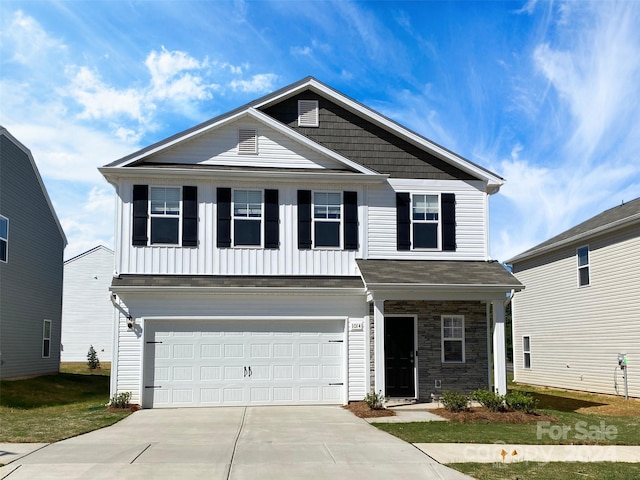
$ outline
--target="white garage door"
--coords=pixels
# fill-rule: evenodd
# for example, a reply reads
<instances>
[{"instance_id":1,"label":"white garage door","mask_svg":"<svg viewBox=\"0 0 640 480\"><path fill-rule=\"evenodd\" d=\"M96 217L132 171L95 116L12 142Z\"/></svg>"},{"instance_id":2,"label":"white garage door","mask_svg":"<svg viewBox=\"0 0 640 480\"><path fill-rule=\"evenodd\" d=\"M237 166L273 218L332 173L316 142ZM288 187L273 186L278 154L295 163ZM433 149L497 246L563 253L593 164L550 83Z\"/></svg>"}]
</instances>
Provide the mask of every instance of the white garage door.
<instances>
[{"instance_id":1,"label":"white garage door","mask_svg":"<svg viewBox=\"0 0 640 480\"><path fill-rule=\"evenodd\" d=\"M143 407L176 407L190 406L342 403L344 392L344 321L318 321L228 321L206 322L180 321L156 321L147 323L145 339L145 369Z\"/></svg>"}]
</instances>

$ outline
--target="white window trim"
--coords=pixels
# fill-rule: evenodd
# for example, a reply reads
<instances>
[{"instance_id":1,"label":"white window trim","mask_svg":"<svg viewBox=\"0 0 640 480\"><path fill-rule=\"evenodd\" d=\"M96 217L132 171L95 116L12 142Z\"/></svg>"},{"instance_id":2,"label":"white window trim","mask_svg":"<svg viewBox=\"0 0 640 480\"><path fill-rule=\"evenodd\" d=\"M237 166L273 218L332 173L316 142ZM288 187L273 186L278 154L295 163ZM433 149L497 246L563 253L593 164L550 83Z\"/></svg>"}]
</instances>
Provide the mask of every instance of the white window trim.
<instances>
[{"instance_id":1,"label":"white window trim","mask_svg":"<svg viewBox=\"0 0 640 480\"><path fill-rule=\"evenodd\" d=\"M311 234L312 240L312 249L321 250L342 250L344 245L344 202L344 196L342 191L328 190L312 190L311 208L312 228ZM323 222L329 222L336 223L336 219L329 219L315 218L315 193L323 193L340 194L340 208L339 229L339 246L331 247L333 246L315 246L315 226L316 222L322 223Z\"/></svg>"},{"instance_id":2,"label":"white window trim","mask_svg":"<svg viewBox=\"0 0 640 480\"><path fill-rule=\"evenodd\" d=\"M42 354L42 358L50 358L51 354L51 350L52 342L51 344L52 330L52 324L51 320L44 319L43 324L43 333L42 348L41 352ZM49 341L48 355L44 356L45 350L45 341ZM47 328L46 329L47 323L49 326L49 337L45 336Z\"/></svg>"},{"instance_id":3,"label":"white window trim","mask_svg":"<svg viewBox=\"0 0 640 480\"><path fill-rule=\"evenodd\" d=\"M231 247L238 249L249 249L264 248L264 232L265 212L264 189L246 188L236 188L232 189L231 208ZM235 217L235 191L259 191L261 195L261 209L260 218ZM241 220L258 221L260 222L260 245L235 245L235 219Z\"/></svg>"},{"instance_id":4,"label":"white window trim","mask_svg":"<svg viewBox=\"0 0 640 480\"><path fill-rule=\"evenodd\" d=\"M411 224L410 233L411 249L417 251L442 251L442 211L441 194L431 192L425 193L411 192L410 197L410 218ZM438 221L428 220L414 220L413 216L414 200L414 196L437 196L438 202ZM413 246L415 245L414 238L414 224L418 224L437 223L437 248L417 248Z\"/></svg>"},{"instance_id":5,"label":"white window trim","mask_svg":"<svg viewBox=\"0 0 640 480\"><path fill-rule=\"evenodd\" d=\"M531 361L531 336L529 335L523 335L522 338L523 363L523 369L525 369L530 370L532 362ZM530 339L529 340L529 349L525 351L525 343L524 339L526 338ZM525 359L527 354L529 355L529 365L527 368Z\"/></svg>"},{"instance_id":6,"label":"white window trim","mask_svg":"<svg viewBox=\"0 0 640 480\"><path fill-rule=\"evenodd\" d=\"M183 197L182 186L170 185L149 185L148 190L148 222L147 226L148 230L148 244L152 247L164 247L169 246L174 247L178 247L182 245L182 229ZM178 241L176 244L166 243L152 243L151 228L152 218L175 218L175 215L167 215L153 214L151 207L151 192L153 188L163 188L167 189L170 188L179 190L179 212L177 216L178 220Z\"/></svg>"},{"instance_id":7,"label":"white window trim","mask_svg":"<svg viewBox=\"0 0 640 480\"><path fill-rule=\"evenodd\" d=\"M258 145L259 141L258 133L257 129L253 128L239 128L238 131L237 154L240 155L258 155ZM242 141L243 137L243 133L248 134L248 132L252 132L252 135L247 136L246 139L252 136L254 140L253 150L244 150L240 147L247 144Z\"/></svg>"},{"instance_id":8,"label":"white window trim","mask_svg":"<svg viewBox=\"0 0 640 480\"><path fill-rule=\"evenodd\" d=\"M590 268L591 260L591 253L589 245L584 245L577 248L576 249L577 283L578 288L585 288L591 286L591 266ZM586 265L579 265L579 251L585 248L587 249L587 257L588 261ZM584 285L581 285L580 280L580 270L586 268L588 272L588 283Z\"/></svg>"},{"instance_id":9,"label":"white window trim","mask_svg":"<svg viewBox=\"0 0 640 480\"><path fill-rule=\"evenodd\" d=\"M466 359L465 320L464 315L441 315L441 362L448 364L462 364L466 363ZM444 338L444 318L453 318L462 320L462 338ZM445 360L445 354L444 345L445 341L462 341L462 361L457 361Z\"/></svg>"},{"instance_id":10,"label":"white window trim","mask_svg":"<svg viewBox=\"0 0 640 480\"><path fill-rule=\"evenodd\" d=\"M309 100L300 99L298 102L298 126L303 127L319 127L319 104L318 100ZM303 102L309 105L315 105L311 110L306 110L303 114L302 107ZM310 113L308 112L313 112L313 118L306 122L304 120L309 119L310 115L304 115Z\"/></svg>"},{"instance_id":11,"label":"white window trim","mask_svg":"<svg viewBox=\"0 0 640 480\"><path fill-rule=\"evenodd\" d=\"M5 260L0 259L0 263L6 263L8 262L9 252L9 220L6 216L0 215L0 219L2 219L6 221L7 225L7 231L6 238L0 237L0 240L4 240L6 244L5 256Z\"/></svg>"}]
</instances>

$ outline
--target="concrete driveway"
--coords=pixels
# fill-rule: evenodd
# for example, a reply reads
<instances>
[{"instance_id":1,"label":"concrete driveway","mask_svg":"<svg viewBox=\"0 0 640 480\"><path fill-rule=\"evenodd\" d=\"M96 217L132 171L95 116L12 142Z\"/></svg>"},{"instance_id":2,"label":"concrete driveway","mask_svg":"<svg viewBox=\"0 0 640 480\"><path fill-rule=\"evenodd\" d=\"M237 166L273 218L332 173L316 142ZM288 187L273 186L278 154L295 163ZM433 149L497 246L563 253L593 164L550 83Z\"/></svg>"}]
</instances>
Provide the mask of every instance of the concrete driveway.
<instances>
[{"instance_id":1,"label":"concrete driveway","mask_svg":"<svg viewBox=\"0 0 640 480\"><path fill-rule=\"evenodd\" d=\"M238 407L142 410L111 427L49 445L0 468L0 479L15 480L45 479L49 480L98 479L205 479L209 480L274 479L325 479L329 480L364 478L371 480L396 478L461 480L471 478L439 464L413 446L379 430L341 408L333 406L307 407Z\"/></svg>"}]
</instances>

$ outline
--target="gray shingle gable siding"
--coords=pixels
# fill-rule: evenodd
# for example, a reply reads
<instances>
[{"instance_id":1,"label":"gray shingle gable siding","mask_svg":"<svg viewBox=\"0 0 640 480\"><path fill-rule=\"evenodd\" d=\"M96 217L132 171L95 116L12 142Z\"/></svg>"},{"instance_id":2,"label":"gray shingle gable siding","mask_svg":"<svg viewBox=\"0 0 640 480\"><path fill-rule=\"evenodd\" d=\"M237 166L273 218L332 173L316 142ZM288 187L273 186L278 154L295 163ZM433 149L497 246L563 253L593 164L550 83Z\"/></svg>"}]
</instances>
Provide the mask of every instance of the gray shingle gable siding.
<instances>
[{"instance_id":1,"label":"gray shingle gable siding","mask_svg":"<svg viewBox=\"0 0 640 480\"><path fill-rule=\"evenodd\" d=\"M393 134L314 92L306 91L263 110L268 115L286 124L290 127L322 145L352 160L380 173L399 178L420 178L444 180L474 180L474 177L400 138ZM319 127L298 127L298 100L319 100Z\"/></svg>"}]
</instances>

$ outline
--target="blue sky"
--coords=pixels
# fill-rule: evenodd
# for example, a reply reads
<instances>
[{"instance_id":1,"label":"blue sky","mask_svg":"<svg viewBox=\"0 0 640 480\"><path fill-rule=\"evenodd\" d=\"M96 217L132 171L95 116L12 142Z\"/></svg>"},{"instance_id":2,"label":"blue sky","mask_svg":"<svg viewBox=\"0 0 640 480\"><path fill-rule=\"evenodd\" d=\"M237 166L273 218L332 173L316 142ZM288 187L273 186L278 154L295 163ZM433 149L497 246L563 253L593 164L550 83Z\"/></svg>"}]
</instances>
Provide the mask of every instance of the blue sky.
<instances>
[{"instance_id":1,"label":"blue sky","mask_svg":"<svg viewBox=\"0 0 640 480\"><path fill-rule=\"evenodd\" d=\"M69 240L65 259L102 244L113 248L113 189L100 176L97 167L310 75L457 153L503 176L508 182L491 200L491 255L502 261L608 208L640 196L640 1L492 2L203 1L1 1L0 8L0 123L31 150Z\"/></svg>"}]
</instances>

